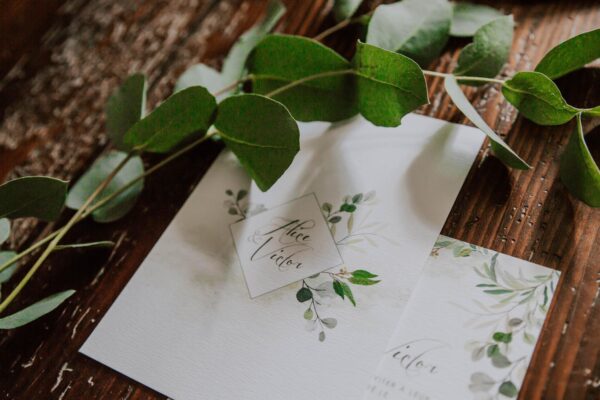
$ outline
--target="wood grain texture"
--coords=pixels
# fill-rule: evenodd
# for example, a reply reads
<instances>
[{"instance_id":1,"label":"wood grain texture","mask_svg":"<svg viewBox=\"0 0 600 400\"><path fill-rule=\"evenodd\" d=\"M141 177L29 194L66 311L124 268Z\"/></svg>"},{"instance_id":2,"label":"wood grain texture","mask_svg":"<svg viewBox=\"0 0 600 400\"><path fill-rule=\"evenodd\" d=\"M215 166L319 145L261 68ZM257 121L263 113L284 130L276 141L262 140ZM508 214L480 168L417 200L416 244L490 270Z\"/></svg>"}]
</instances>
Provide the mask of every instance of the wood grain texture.
<instances>
[{"instance_id":1,"label":"wood grain texture","mask_svg":"<svg viewBox=\"0 0 600 400\"><path fill-rule=\"evenodd\" d=\"M31 2L4 1L0 21L6 16L19 16L24 10L14 4L28 4L34 26L22 32L13 31L9 41L3 34L2 49L9 49L13 57L0 57L0 180L30 174L47 174L75 180L100 152L107 150L103 111L106 98L127 74L139 71L149 75L149 101L151 108L170 94L177 76L191 64L201 61L217 67L235 39L262 15L266 0L66 0L52 4L62 4L42 38L34 38L48 13ZM593 210L572 198L558 179L558 162L574 124L553 128L539 127L519 117L512 107L503 102L496 86L469 90L469 96L491 126L507 138L509 144L535 168L527 172L508 170L489 154L485 144L456 201L442 233L560 270L564 273L520 396L523 399L600 399L600 306L597 305L600 278L600 210ZM63 252L51 258L12 308L17 309L55 291L71 288L79 291L63 306L48 316L25 327L0 334L0 399L161 399L165 397L76 352L150 250L220 150L220 144L207 143L149 179L138 206L125 220L105 226L87 222L78 225L68 237L84 240L113 239L118 245L110 251ZM494 2L515 15L517 27L509 66L502 73L511 76L516 70L530 70L551 46L586 30L600 27L600 7L596 1ZM288 11L277 30L311 36L332 24L330 0L287 0ZM600 72L596 68L572 74L558 81L566 96L574 105L600 105ZM431 104L418 112L458 123L467 123L443 92L441 79L428 79ZM21 249L53 228L30 220L18 221L9 245ZM328 38L326 43L349 56L358 31L354 27ZM464 40L450 40L448 51L430 69L449 71L456 62L459 49L468 42ZM600 148L600 127L595 129L587 138L596 156ZM15 53L22 57L14 67ZM145 159L149 165L160 158Z\"/></svg>"}]
</instances>

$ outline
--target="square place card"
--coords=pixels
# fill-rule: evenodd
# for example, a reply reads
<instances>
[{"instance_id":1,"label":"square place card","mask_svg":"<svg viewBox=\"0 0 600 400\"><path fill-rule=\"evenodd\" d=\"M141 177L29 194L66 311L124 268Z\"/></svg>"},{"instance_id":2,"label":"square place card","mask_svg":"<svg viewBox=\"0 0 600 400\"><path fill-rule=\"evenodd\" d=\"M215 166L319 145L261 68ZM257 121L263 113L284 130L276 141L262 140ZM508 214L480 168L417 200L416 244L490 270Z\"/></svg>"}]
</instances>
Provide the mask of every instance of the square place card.
<instances>
[{"instance_id":1,"label":"square place card","mask_svg":"<svg viewBox=\"0 0 600 400\"><path fill-rule=\"evenodd\" d=\"M517 397L554 293L560 272L440 235L432 251L421 278L410 299L365 394L364 400L421 400L508 399Z\"/></svg>"},{"instance_id":2,"label":"square place card","mask_svg":"<svg viewBox=\"0 0 600 400\"><path fill-rule=\"evenodd\" d=\"M251 297L255 297L309 277L342 264L340 252L328 226L315 195L310 194L250 217L243 219L231 225L231 229L237 253Z\"/></svg>"},{"instance_id":3,"label":"square place card","mask_svg":"<svg viewBox=\"0 0 600 400\"><path fill-rule=\"evenodd\" d=\"M230 153L222 152L82 348L81 352L176 400L199 399L232 400L360 399L375 369L442 226L484 139L480 130L417 115L407 115L399 128L378 128L361 118L334 125L315 123L301 125L301 150L284 176L266 193L260 192ZM300 239L319 251L298 253L288 260L266 255L278 248L257 249L267 238L268 224L288 221L315 220L314 232L298 228L289 236L273 236L284 241ZM256 249L261 253L251 260Z\"/></svg>"}]
</instances>

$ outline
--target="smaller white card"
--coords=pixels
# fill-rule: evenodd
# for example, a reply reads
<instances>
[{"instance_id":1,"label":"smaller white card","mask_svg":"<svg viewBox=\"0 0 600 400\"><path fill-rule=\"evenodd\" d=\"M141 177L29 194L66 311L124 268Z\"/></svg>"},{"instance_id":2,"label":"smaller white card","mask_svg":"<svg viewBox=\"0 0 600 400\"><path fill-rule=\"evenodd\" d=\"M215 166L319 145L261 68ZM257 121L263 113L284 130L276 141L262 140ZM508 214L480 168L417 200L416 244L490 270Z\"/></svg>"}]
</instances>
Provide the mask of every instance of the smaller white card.
<instances>
[{"instance_id":1,"label":"smaller white card","mask_svg":"<svg viewBox=\"0 0 600 400\"><path fill-rule=\"evenodd\" d=\"M508 399L517 397L554 293L559 276L557 271L440 235L402 317L365 394L364 400L455 400L474 399L479 400Z\"/></svg>"},{"instance_id":2,"label":"smaller white card","mask_svg":"<svg viewBox=\"0 0 600 400\"><path fill-rule=\"evenodd\" d=\"M344 263L314 194L309 194L239 221L230 226L236 249L250 295L253 298L337 266Z\"/></svg>"}]
</instances>

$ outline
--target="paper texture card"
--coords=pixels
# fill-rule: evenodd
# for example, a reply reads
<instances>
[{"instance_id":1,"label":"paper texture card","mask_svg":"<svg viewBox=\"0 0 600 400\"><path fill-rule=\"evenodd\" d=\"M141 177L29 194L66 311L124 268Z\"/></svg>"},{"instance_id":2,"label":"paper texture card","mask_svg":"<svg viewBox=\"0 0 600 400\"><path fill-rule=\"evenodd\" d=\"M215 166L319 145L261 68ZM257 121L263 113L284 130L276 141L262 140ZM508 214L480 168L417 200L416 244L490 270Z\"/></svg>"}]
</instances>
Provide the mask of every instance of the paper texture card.
<instances>
[{"instance_id":1,"label":"paper texture card","mask_svg":"<svg viewBox=\"0 0 600 400\"><path fill-rule=\"evenodd\" d=\"M250 217L243 219L231 225L231 229L237 253L251 297L255 297L309 277L342 264L342 259L315 195L310 194ZM237 213L234 202L230 208Z\"/></svg>"},{"instance_id":2,"label":"paper texture card","mask_svg":"<svg viewBox=\"0 0 600 400\"><path fill-rule=\"evenodd\" d=\"M364 400L395 399L459 400L470 399L509 399L517 396L554 293L560 272L446 237L440 236L423 271L423 275L414 291L365 395Z\"/></svg>"},{"instance_id":3,"label":"paper texture card","mask_svg":"<svg viewBox=\"0 0 600 400\"><path fill-rule=\"evenodd\" d=\"M482 143L483 135L476 129L410 114L399 128L378 128L360 118L333 126L326 124L306 124L301 127L301 150L284 176L266 194L258 190L231 154L224 152L215 162L80 351L175 400L200 399L255 400L360 399L374 371L441 228ZM325 235L321 221L309 240L320 251L304 260L295 259L280 272L277 265L254 265L247 260L256 243L247 240L271 217L278 217L277 206L286 205L303 213L281 214L288 219L323 219L330 235ZM289 274L297 280L270 281L271 277ZM266 266L267 281L253 274ZM266 293L251 299L244 277L245 272L252 294ZM234 246L251 246L238 254ZM303 266L318 272L304 274ZM293 264L303 263L299 273ZM339 255L332 252L332 240Z\"/></svg>"}]
</instances>

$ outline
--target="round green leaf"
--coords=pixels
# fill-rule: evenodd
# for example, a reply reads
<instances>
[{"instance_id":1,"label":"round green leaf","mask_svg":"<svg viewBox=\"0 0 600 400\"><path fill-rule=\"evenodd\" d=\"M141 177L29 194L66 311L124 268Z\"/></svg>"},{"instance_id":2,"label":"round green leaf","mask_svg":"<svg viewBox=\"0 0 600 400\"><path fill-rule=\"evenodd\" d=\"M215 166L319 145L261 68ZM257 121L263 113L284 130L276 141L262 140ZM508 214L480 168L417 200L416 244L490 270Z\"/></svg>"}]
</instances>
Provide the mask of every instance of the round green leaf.
<instances>
[{"instance_id":1,"label":"round green leaf","mask_svg":"<svg viewBox=\"0 0 600 400\"><path fill-rule=\"evenodd\" d=\"M88 171L84 174L70 190L67 199L67 207L75 210L79 209L107 176L126 158L127 154L117 151L112 151L95 161ZM143 180L139 180L132 186L103 206L93 212L92 216L95 221L105 223L117 220L127 214L133 207L143 188ZM136 156L131 158L96 199L94 203L115 192L131 181L144 173L143 161Z\"/></svg>"},{"instance_id":2,"label":"round green leaf","mask_svg":"<svg viewBox=\"0 0 600 400\"><path fill-rule=\"evenodd\" d=\"M565 123L572 119L580 110L567 104L555 83L542 73L536 72L518 72L513 78L505 82L502 87L502 92L505 98L523 114L523 116L540 125L560 125Z\"/></svg>"},{"instance_id":3,"label":"round green leaf","mask_svg":"<svg viewBox=\"0 0 600 400\"><path fill-rule=\"evenodd\" d=\"M518 394L518 390L514 384L514 383L510 381L506 381L501 384L498 389L499 393L505 396L512 398L516 397Z\"/></svg>"},{"instance_id":4,"label":"round green leaf","mask_svg":"<svg viewBox=\"0 0 600 400\"><path fill-rule=\"evenodd\" d=\"M448 0L403 0L403 1L387 5L381 5L377 7L369 23L366 42L378 47L395 52L399 52L418 62L421 66L425 66L438 56L448 40L452 16L452 8Z\"/></svg>"},{"instance_id":5,"label":"round green leaf","mask_svg":"<svg viewBox=\"0 0 600 400\"><path fill-rule=\"evenodd\" d=\"M52 311L68 298L76 292L73 290L68 290L50 296L23 309L15 313L0 319L0 329L13 329L27 324L39 318Z\"/></svg>"},{"instance_id":6,"label":"round green leaf","mask_svg":"<svg viewBox=\"0 0 600 400\"><path fill-rule=\"evenodd\" d=\"M146 107L146 98L147 86L146 77L142 74L135 74L128 77L124 83L111 95L107 102L106 109L106 127L108 135L116 148L120 150L127 151L131 150L131 146L125 144L123 140L124 136L129 129L144 116Z\"/></svg>"},{"instance_id":7,"label":"round green leaf","mask_svg":"<svg viewBox=\"0 0 600 400\"><path fill-rule=\"evenodd\" d=\"M4 243L9 237L11 228L9 219L3 218L1 219L0 220L0 244Z\"/></svg>"},{"instance_id":8,"label":"round green leaf","mask_svg":"<svg viewBox=\"0 0 600 400\"><path fill-rule=\"evenodd\" d=\"M18 263L13 263L0 272L0 284L7 282L12 276L18 267ZM10 260L17 256L17 253L12 251L0 251L0 266L3 265Z\"/></svg>"},{"instance_id":9,"label":"round green leaf","mask_svg":"<svg viewBox=\"0 0 600 400\"><path fill-rule=\"evenodd\" d=\"M422 105L428 103L427 87L423 74L417 63L405 56L367 44L359 42L355 56L353 60L355 70L358 76L357 85L360 112L368 120L378 126L386 126L391 127L400 125L402 117Z\"/></svg>"},{"instance_id":10,"label":"round green leaf","mask_svg":"<svg viewBox=\"0 0 600 400\"><path fill-rule=\"evenodd\" d=\"M125 144L134 147L140 147L146 151L160 153L169 152L184 140L197 133L204 134L212 124L216 107L216 100L204 87L194 86L183 90L171 96L147 116L132 126L125 136Z\"/></svg>"},{"instance_id":11,"label":"round green leaf","mask_svg":"<svg viewBox=\"0 0 600 400\"><path fill-rule=\"evenodd\" d=\"M597 59L600 58L600 28L595 30L578 35L562 43L555 47L546 54L536 67L535 71L542 73L553 79L558 78L572 71L576 70Z\"/></svg>"},{"instance_id":12,"label":"round green leaf","mask_svg":"<svg viewBox=\"0 0 600 400\"><path fill-rule=\"evenodd\" d=\"M476 31L484 25L502 16L503 16L502 12L489 6L479 4L465 3L453 3L453 14L450 31L450 36L463 37L469 37L474 35Z\"/></svg>"},{"instance_id":13,"label":"round green leaf","mask_svg":"<svg viewBox=\"0 0 600 400\"><path fill-rule=\"evenodd\" d=\"M562 181L572 194L592 207L600 207L600 168L593 158L585 141L581 120L581 115L578 115L576 128L571 137L561 158L560 165L560 176Z\"/></svg>"},{"instance_id":14,"label":"round green leaf","mask_svg":"<svg viewBox=\"0 0 600 400\"><path fill-rule=\"evenodd\" d=\"M503 141L501 137L494 132L477 112L473 106L466 97L458 85L456 79L452 76L447 76L444 81L445 89L459 110L476 126L488 136L492 150L497 157L507 165L513 168L526 170L531 167L522 159Z\"/></svg>"},{"instance_id":15,"label":"round green leaf","mask_svg":"<svg viewBox=\"0 0 600 400\"><path fill-rule=\"evenodd\" d=\"M47 221L52 221L58 218L64 206L67 190L68 182L54 178L42 176L31 176L12 180L0 185L0 218L35 217Z\"/></svg>"},{"instance_id":16,"label":"round green leaf","mask_svg":"<svg viewBox=\"0 0 600 400\"><path fill-rule=\"evenodd\" d=\"M496 19L482 26L475 34L473 42L465 47L460 54L457 65L453 73L456 75L493 78L498 74L508 59L510 50L512 43L514 24L512 16L505 16ZM480 84L482 82L466 81L464 83Z\"/></svg>"},{"instance_id":17,"label":"round green leaf","mask_svg":"<svg viewBox=\"0 0 600 400\"><path fill-rule=\"evenodd\" d=\"M227 146L237 156L241 163L260 189L264 191L268 190L288 168L300 147L298 126L286 108L280 103L264 96L253 94L244 94L230 97L220 103L215 123L215 127L219 130L219 134Z\"/></svg>"},{"instance_id":18,"label":"round green leaf","mask_svg":"<svg viewBox=\"0 0 600 400\"><path fill-rule=\"evenodd\" d=\"M317 74L340 71L349 71L352 67L347 60L329 48L316 41L305 37L285 35L270 35L259 43L248 60L249 71L254 75L253 91L262 94L267 94L291 82ZM352 117L358 113L354 78L350 73L341 75L312 79L273 96L274 99L284 104L290 111L295 119L302 121L339 121Z\"/></svg>"},{"instance_id":19,"label":"round green leaf","mask_svg":"<svg viewBox=\"0 0 600 400\"><path fill-rule=\"evenodd\" d=\"M305 287L303 287L296 293L296 297L299 302L304 302L309 300L312 299L312 294L311 290Z\"/></svg>"}]
</instances>

